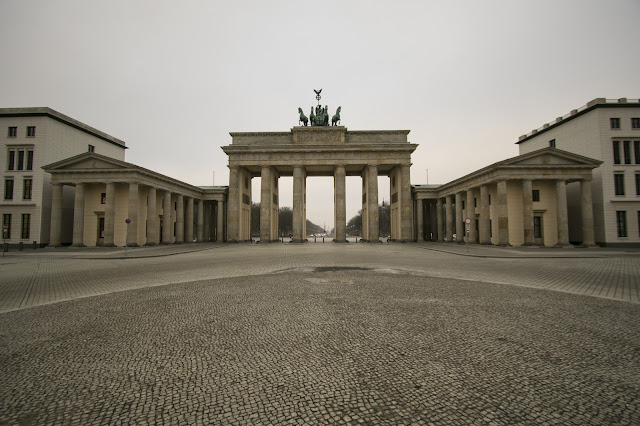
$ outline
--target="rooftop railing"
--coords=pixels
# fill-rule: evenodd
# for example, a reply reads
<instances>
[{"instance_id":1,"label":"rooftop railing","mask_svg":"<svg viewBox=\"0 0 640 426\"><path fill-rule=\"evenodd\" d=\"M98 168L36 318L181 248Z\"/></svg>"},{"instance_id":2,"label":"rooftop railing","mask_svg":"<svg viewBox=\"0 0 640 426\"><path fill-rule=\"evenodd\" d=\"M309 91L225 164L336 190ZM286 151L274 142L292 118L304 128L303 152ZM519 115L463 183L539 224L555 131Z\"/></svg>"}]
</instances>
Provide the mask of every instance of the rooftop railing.
<instances>
[{"instance_id":1,"label":"rooftop railing","mask_svg":"<svg viewBox=\"0 0 640 426\"><path fill-rule=\"evenodd\" d=\"M535 134L547 128L579 113L587 109L599 104L626 104L631 103L640 104L640 98L622 98L616 99L596 98L584 105L576 109L570 111L569 113L557 118L553 121L549 123L545 123L542 127L537 128L526 134L519 137L519 140L522 140Z\"/></svg>"}]
</instances>

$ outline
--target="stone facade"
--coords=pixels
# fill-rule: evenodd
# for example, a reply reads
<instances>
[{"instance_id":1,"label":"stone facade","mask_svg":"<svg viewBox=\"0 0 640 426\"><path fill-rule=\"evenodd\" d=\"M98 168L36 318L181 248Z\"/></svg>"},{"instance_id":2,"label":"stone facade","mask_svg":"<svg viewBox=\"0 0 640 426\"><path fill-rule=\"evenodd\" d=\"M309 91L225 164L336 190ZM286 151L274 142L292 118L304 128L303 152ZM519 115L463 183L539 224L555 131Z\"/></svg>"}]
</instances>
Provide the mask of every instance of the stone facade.
<instances>
[{"instance_id":1,"label":"stone facade","mask_svg":"<svg viewBox=\"0 0 640 426\"><path fill-rule=\"evenodd\" d=\"M525 154L552 145L559 149L586 156L601 161L602 165L593 172L592 190L594 231L596 243L609 246L626 245L640 245L640 100L623 98L614 100L597 98L578 109L522 136L517 143L521 154ZM567 185L569 225L569 241L579 240L581 229L580 206L583 194L577 183ZM624 190L616 194L616 179L622 180Z\"/></svg>"}]
</instances>

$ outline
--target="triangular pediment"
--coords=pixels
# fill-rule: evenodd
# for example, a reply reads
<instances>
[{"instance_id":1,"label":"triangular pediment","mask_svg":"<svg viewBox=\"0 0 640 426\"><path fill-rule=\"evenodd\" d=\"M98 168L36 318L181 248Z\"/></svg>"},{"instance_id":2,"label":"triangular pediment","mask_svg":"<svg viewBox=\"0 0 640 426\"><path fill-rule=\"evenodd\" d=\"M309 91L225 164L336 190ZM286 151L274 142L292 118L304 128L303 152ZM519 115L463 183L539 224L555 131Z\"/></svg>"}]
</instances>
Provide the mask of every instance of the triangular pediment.
<instances>
[{"instance_id":1,"label":"triangular pediment","mask_svg":"<svg viewBox=\"0 0 640 426\"><path fill-rule=\"evenodd\" d=\"M505 160L498 164L502 166L556 166L589 165L597 165L601 163L596 160L569 152L552 148L546 148Z\"/></svg>"},{"instance_id":2,"label":"triangular pediment","mask_svg":"<svg viewBox=\"0 0 640 426\"><path fill-rule=\"evenodd\" d=\"M136 167L128 163L93 153L85 153L80 155L69 158L43 167L44 170L50 172L54 171L73 170L124 170Z\"/></svg>"}]
</instances>

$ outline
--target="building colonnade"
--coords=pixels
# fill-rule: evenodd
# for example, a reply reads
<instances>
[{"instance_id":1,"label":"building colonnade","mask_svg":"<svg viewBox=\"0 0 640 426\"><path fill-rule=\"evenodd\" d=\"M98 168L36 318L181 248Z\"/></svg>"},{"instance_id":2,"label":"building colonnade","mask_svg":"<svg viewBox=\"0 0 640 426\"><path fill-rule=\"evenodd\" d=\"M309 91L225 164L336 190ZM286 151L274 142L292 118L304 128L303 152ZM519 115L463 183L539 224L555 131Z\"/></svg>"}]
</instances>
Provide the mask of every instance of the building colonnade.
<instances>
[{"instance_id":1,"label":"building colonnade","mask_svg":"<svg viewBox=\"0 0 640 426\"><path fill-rule=\"evenodd\" d=\"M448 193L434 195L424 194L418 197L416 205L417 217L417 240L452 241L459 243L506 245L544 245L565 246L569 245L569 231L567 193L567 179L525 179L500 179ZM594 236L592 192L590 178L576 180L580 185L582 245L589 246L595 245ZM429 223L425 224L425 218L429 218Z\"/></svg>"},{"instance_id":2,"label":"building colonnade","mask_svg":"<svg viewBox=\"0 0 640 426\"><path fill-rule=\"evenodd\" d=\"M195 241L225 241L224 232L225 216L224 199L207 200L182 193L177 191L140 183L135 181L114 181L102 183L90 180L71 183L52 182L50 245L57 246L71 242L73 246L134 246L181 243ZM72 236L71 241L64 241L63 189L65 185L74 186Z\"/></svg>"}]
</instances>

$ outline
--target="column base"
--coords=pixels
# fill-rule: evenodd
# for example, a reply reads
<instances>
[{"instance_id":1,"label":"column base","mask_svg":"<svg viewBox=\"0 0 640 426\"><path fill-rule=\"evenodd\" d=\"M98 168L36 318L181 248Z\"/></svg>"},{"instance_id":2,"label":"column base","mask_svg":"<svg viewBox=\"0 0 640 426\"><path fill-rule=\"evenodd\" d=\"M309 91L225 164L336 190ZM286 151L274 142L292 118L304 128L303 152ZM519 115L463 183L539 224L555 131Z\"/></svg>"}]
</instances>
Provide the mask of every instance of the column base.
<instances>
[{"instance_id":1,"label":"column base","mask_svg":"<svg viewBox=\"0 0 640 426\"><path fill-rule=\"evenodd\" d=\"M500 243L495 246L497 247L511 247L513 246L508 243Z\"/></svg>"},{"instance_id":2,"label":"column base","mask_svg":"<svg viewBox=\"0 0 640 426\"><path fill-rule=\"evenodd\" d=\"M144 244L146 245L144 246L154 246L158 244L154 242L148 242Z\"/></svg>"},{"instance_id":3,"label":"column base","mask_svg":"<svg viewBox=\"0 0 640 426\"><path fill-rule=\"evenodd\" d=\"M304 243L308 241L305 239L293 239L289 242L292 243Z\"/></svg>"},{"instance_id":4,"label":"column base","mask_svg":"<svg viewBox=\"0 0 640 426\"><path fill-rule=\"evenodd\" d=\"M103 244L102 247L115 247L117 246L113 243L109 243L107 244Z\"/></svg>"},{"instance_id":5,"label":"column base","mask_svg":"<svg viewBox=\"0 0 640 426\"><path fill-rule=\"evenodd\" d=\"M568 243L564 244L557 244L552 247L559 248L569 248L574 247L574 246Z\"/></svg>"},{"instance_id":6,"label":"column base","mask_svg":"<svg viewBox=\"0 0 640 426\"><path fill-rule=\"evenodd\" d=\"M161 245L169 245L173 244L173 243L169 241L170 242L164 241L159 244Z\"/></svg>"},{"instance_id":7,"label":"column base","mask_svg":"<svg viewBox=\"0 0 640 426\"><path fill-rule=\"evenodd\" d=\"M341 240L333 239L333 242L336 243L349 243L349 241L345 239L343 240Z\"/></svg>"},{"instance_id":8,"label":"column base","mask_svg":"<svg viewBox=\"0 0 640 426\"><path fill-rule=\"evenodd\" d=\"M526 242L521 245L521 246L526 247L534 246L537 244L530 242Z\"/></svg>"},{"instance_id":9,"label":"column base","mask_svg":"<svg viewBox=\"0 0 640 426\"><path fill-rule=\"evenodd\" d=\"M127 242L126 247L139 247L139 244L137 243L128 243Z\"/></svg>"}]
</instances>

